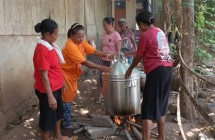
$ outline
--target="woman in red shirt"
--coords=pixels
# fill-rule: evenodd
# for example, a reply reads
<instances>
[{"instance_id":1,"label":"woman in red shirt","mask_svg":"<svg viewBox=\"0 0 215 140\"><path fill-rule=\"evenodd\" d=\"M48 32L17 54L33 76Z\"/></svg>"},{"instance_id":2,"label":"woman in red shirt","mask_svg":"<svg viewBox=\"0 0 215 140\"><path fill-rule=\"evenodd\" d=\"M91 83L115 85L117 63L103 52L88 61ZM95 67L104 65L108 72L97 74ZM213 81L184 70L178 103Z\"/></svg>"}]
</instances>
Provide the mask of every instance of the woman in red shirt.
<instances>
[{"instance_id":1,"label":"woman in red shirt","mask_svg":"<svg viewBox=\"0 0 215 140\"><path fill-rule=\"evenodd\" d=\"M171 58L169 54L169 48L167 40L164 33L158 28L153 25L154 19L149 11L145 11L138 14L136 18L136 21L142 33L140 37L136 54L131 65L128 69L125 76L127 78L129 77L132 71L142 59L142 63L144 67L146 74L146 80L143 97L142 108L143 130L143 140L150 140L151 126L153 121L157 122L158 126L158 134L159 132L158 140L165 140L165 116L167 112L169 93L172 76L172 65Z\"/></svg>"},{"instance_id":2,"label":"woman in red shirt","mask_svg":"<svg viewBox=\"0 0 215 140\"><path fill-rule=\"evenodd\" d=\"M61 140L65 140L69 138L61 135L60 128L60 122L63 118L63 106L61 97L61 93L63 85L63 78L60 67L60 62L65 63L59 48L54 42L56 41L58 34L58 26L56 22L50 19L45 19L40 23L35 26L35 30L37 33L41 33L41 39L39 39L37 45L35 49L33 59L34 67L34 71L35 85L34 83L35 92L39 100L39 107L40 111L39 124L41 136L41 140L49 140L49 131L54 131L54 135L55 139Z\"/></svg>"}]
</instances>

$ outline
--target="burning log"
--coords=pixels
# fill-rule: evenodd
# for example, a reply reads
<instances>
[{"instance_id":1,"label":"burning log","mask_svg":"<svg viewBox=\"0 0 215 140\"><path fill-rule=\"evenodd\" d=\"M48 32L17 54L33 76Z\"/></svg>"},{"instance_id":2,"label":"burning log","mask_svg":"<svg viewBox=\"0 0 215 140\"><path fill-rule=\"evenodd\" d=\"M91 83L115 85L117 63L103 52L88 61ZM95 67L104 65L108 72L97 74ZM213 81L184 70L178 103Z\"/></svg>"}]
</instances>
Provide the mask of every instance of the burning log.
<instances>
[{"instance_id":1,"label":"burning log","mask_svg":"<svg viewBox=\"0 0 215 140\"><path fill-rule=\"evenodd\" d=\"M127 140L133 140L129 133L126 125L124 123L124 130Z\"/></svg>"},{"instance_id":2,"label":"burning log","mask_svg":"<svg viewBox=\"0 0 215 140\"><path fill-rule=\"evenodd\" d=\"M142 126L133 122L127 120L126 122L131 125L135 127L140 130L142 130ZM151 130L151 134L155 136L158 136L158 134L152 131Z\"/></svg>"},{"instance_id":3,"label":"burning log","mask_svg":"<svg viewBox=\"0 0 215 140\"><path fill-rule=\"evenodd\" d=\"M138 140L142 140L142 134L133 126L131 126L131 129L133 133Z\"/></svg>"},{"instance_id":4,"label":"burning log","mask_svg":"<svg viewBox=\"0 0 215 140\"><path fill-rule=\"evenodd\" d=\"M133 122L132 122L128 120L126 122L131 125L141 130L142 130L142 126Z\"/></svg>"}]
</instances>

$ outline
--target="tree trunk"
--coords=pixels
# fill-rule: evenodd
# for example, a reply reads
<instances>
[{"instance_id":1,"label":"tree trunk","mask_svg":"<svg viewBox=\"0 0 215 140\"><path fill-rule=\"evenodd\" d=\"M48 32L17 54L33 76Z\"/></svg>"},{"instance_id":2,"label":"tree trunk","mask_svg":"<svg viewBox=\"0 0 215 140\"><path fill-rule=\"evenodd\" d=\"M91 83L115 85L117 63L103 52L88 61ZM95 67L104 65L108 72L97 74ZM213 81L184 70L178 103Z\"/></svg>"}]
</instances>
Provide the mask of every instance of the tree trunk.
<instances>
[{"instance_id":1,"label":"tree trunk","mask_svg":"<svg viewBox=\"0 0 215 140\"><path fill-rule=\"evenodd\" d=\"M171 32L171 14L170 1L168 0L163 0L164 14L166 25L166 29L165 30L167 34L170 30Z\"/></svg>"},{"instance_id":2,"label":"tree trunk","mask_svg":"<svg viewBox=\"0 0 215 140\"><path fill-rule=\"evenodd\" d=\"M176 26L181 34L182 28L182 13L181 0L174 0L175 5L174 3L175 8L174 6L175 11L175 15L176 23L175 21Z\"/></svg>"},{"instance_id":3,"label":"tree trunk","mask_svg":"<svg viewBox=\"0 0 215 140\"><path fill-rule=\"evenodd\" d=\"M182 49L181 47L182 56L188 66L192 68L193 64L194 48L194 28L193 24L194 20L194 0L182 0L182 9L183 21L182 26L183 30L182 35ZM181 93L180 100L181 110L181 114L184 118L188 120L192 120L196 119L196 114L194 106L191 103L185 93ZM181 68L181 76L183 81L185 85L188 89L190 93L193 93L193 78L190 72L182 65Z\"/></svg>"}]
</instances>

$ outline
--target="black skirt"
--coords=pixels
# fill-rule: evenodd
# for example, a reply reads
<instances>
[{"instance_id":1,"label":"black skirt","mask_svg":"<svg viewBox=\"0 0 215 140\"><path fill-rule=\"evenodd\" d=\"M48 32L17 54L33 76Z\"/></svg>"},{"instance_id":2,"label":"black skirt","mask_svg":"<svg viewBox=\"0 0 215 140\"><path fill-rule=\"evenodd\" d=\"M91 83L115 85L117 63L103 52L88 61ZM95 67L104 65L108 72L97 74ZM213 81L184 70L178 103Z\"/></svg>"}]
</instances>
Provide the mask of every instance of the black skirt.
<instances>
[{"instance_id":1,"label":"black skirt","mask_svg":"<svg viewBox=\"0 0 215 140\"><path fill-rule=\"evenodd\" d=\"M146 120L159 121L161 117L166 115L168 106L169 93L172 77L172 67L159 66L150 72L146 75L146 81L143 95L142 110L141 108L142 114L142 119Z\"/></svg>"}]
</instances>

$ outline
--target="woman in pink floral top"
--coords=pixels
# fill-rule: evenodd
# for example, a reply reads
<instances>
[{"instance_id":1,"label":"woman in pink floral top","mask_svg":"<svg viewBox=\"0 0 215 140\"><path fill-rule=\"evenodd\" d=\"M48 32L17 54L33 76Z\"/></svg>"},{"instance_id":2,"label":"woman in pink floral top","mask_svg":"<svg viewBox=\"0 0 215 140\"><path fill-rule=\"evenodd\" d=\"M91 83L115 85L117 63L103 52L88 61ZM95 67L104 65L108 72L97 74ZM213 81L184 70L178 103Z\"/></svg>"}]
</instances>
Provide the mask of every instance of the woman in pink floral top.
<instances>
[{"instance_id":1,"label":"woman in pink floral top","mask_svg":"<svg viewBox=\"0 0 215 140\"><path fill-rule=\"evenodd\" d=\"M120 34L122 39L122 44L121 51L124 52L129 52L134 51L136 50L136 46L134 34L132 30L128 28L126 24L126 20L124 19L120 19L118 22L118 24L120 28L121 32L120 30ZM131 56L127 56L128 62L130 65L132 61L132 59L134 57Z\"/></svg>"}]
</instances>

